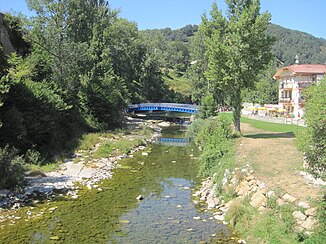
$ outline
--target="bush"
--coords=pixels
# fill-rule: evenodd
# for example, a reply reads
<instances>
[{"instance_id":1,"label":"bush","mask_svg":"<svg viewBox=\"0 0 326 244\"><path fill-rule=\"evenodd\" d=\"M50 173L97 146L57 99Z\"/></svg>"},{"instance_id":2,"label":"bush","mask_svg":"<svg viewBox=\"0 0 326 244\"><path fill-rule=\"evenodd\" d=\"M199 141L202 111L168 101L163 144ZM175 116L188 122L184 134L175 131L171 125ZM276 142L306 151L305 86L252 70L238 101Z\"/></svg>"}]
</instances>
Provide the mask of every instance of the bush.
<instances>
[{"instance_id":1,"label":"bush","mask_svg":"<svg viewBox=\"0 0 326 244\"><path fill-rule=\"evenodd\" d=\"M218 115L217 114L217 105L214 99L213 95L210 94L206 96L205 97L202 101L199 107L199 109L198 113L199 117L204 119L207 118Z\"/></svg>"},{"instance_id":2,"label":"bush","mask_svg":"<svg viewBox=\"0 0 326 244\"><path fill-rule=\"evenodd\" d=\"M9 148L9 146L8 145L3 148L0 148L0 189L3 188L13 188L22 183L22 182L24 175L24 166L23 166L25 162L23 158L23 157L18 155L18 150L14 148Z\"/></svg>"},{"instance_id":3,"label":"bush","mask_svg":"<svg viewBox=\"0 0 326 244\"><path fill-rule=\"evenodd\" d=\"M326 177L326 111L326 77L320 83L307 89L305 92L306 99L305 108L305 114L304 116L307 127L305 130L300 130L296 135L300 150L301 150L305 153L307 162L308 162L310 170L317 176L322 177L324 180Z\"/></svg>"},{"instance_id":4,"label":"bush","mask_svg":"<svg viewBox=\"0 0 326 244\"><path fill-rule=\"evenodd\" d=\"M218 117L205 120L200 119L192 124L188 132L188 136L194 136L193 140L203 151L199 159L200 167L199 174L203 176L210 176L215 175L215 179L218 183L222 180L225 169L233 167L234 161L233 156L234 154L232 137L231 120L223 115L219 115Z\"/></svg>"}]
</instances>

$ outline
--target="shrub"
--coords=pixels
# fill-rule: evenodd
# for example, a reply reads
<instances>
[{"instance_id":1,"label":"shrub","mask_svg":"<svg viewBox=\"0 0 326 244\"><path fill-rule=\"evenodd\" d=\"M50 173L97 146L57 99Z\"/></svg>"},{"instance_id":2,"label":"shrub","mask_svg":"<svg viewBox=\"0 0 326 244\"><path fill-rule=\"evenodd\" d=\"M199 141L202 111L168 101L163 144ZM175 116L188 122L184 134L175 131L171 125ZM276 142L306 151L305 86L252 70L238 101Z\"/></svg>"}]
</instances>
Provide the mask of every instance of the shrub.
<instances>
[{"instance_id":1,"label":"shrub","mask_svg":"<svg viewBox=\"0 0 326 244\"><path fill-rule=\"evenodd\" d=\"M326 176L326 111L326 77L320 83L307 89L305 92L306 99L305 108L305 113L304 117L307 125L307 129L298 131L296 135L300 150L301 150L305 153L307 162L308 162L310 170L317 176L321 177L325 180Z\"/></svg>"},{"instance_id":2,"label":"shrub","mask_svg":"<svg viewBox=\"0 0 326 244\"><path fill-rule=\"evenodd\" d=\"M25 154L24 157L25 163L30 164L38 165L42 165L44 163L44 159L41 155L41 153L36 150L32 149L28 149Z\"/></svg>"},{"instance_id":3,"label":"shrub","mask_svg":"<svg viewBox=\"0 0 326 244\"><path fill-rule=\"evenodd\" d=\"M210 176L214 174L216 182L221 182L225 169L232 168L234 162L233 157L234 154L232 137L231 120L223 115L220 115L215 118L212 118L205 120L200 119L192 124L188 131L188 136L194 137L194 141L203 151L199 159L200 167L199 174L203 176Z\"/></svg>"},{"instance_id":4,"label":"shrub","mask_svg":"<svg viewBox=\"0 0 326 244\"><path fill-rule=\"evenodd\" d=\"M9 148L9 146L8 145L3 148L0 148L0 189L3 188L13 188L22 183L23 178L24 174L24 166L23 166L25 162L23 158L23 157L18 155L18 150L14 148Z\"/></svg>"},{"instance_id":5,"label":"shrub","mask_svg":"<svg viewBox=\"0 0 326 244\"><path fill-rule=\"evenodd\" d=\"M205 96L201 103L199 107L199 109L198 113L199 117L204 119L207 118L218 115L217 114L217 105L214 99L213 95L209 94L210 95Z\"/></svg>"}]
</instances>

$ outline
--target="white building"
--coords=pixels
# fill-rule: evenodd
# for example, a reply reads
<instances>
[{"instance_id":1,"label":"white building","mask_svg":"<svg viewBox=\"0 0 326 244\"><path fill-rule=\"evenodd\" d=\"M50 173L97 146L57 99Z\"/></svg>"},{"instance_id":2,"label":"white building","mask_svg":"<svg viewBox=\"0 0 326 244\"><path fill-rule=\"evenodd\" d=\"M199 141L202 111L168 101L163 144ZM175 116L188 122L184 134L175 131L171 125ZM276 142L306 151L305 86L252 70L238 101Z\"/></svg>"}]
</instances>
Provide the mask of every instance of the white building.
<instances>
[{"instance_id":1,"label":"white building","mask_svg":"<svg viewBox=\"0 0 326 244\"><path fill-rule=\"evenodd\" d=\"M279 104L283 106L287 110L289 114L293 114L297 118L301 118L304 113L304 103L305 101L302 92L302 90L308 87L313 83L317 82L322 79L326 72L326 65L322 64L295 64L293 65L287 66L280 69L277 72L273 77L279 81Z\"/></svg>"}]
</instances>

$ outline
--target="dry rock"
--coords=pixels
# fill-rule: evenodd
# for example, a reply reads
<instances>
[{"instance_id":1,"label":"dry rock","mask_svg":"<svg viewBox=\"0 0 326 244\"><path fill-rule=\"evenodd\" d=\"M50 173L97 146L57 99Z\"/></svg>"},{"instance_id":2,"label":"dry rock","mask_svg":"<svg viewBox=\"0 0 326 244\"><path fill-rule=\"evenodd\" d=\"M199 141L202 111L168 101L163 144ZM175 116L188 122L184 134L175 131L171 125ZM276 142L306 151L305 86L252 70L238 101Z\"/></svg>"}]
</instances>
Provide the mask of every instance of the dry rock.
<instances>
[{"instance_id":1,"label":"dry rock","mask_svg":"<svg viewBox=\"0 0 326 244\"><path fill-rule=\"evenodd\" d=\"M291 195L287 194L284 194L283 199L284 200L288 202L294 203L297 199Z\"/></svg>"},{"instance_id":2,"label":"dry rock","mask_svg":"<svg viewBox=\"0 0 326 244\"><path fill-rule=\"evenodd\" d=\"M253 196L252 195L251 201L250 203L253 207L258 208L261 206L266 206L267 204L267 198L263 195L261 191L258 190Z\"/></svg>"},{"instance_id":3,"label":"dry rock","mask_svg":"<svg viewBox=\"0 0 326 244\"><path fill-rule=\"evenodd\" d=\"M316 208L311 208L306 210L305 213L305 215L310 216L316 216L317 212L317 208L315 207Z\"/></svg>"},{"instance_id":4,"label":"dry rock","mask_svg":"<svg viewBox=\"0 0 326 244\"><path fill-rule=\"evenodd\" d=\"M305 209L309 209L310 207L310 205L308 203L304 202L300 202L299 201L298 206L304 208Z\"/></svg>"},{"instance_id":5,"label":"dry rock","mask_svg":"<svg viewBox=\"0 0 326 244\"><path fill-rule=\"evenodd\" d=\"M238 186L236 190L238 194L238 195L243 196L248 195L250 191L250 188L248 182L245 180L241 182L239 186Z\"/></svg>"},{"instance_id":6,"label":"dry rock","mask_svg":"<svg viewBox=\"0 0 326 244\"><path fill-rule=\"evenodd\" d=\"M301 226L307 230L311 230L316 226L318 222L316 221L314 217L311 216L307 218L307 219Z\"/></svg>"},{"instance_id":7,"label":"dry rock","mask_svg":"<svg viewBox=\"0 0 326 244\"><path fill-rule=\"evenodd\" d=\"M214 219L221 221L224 221L224 215L214 215Z\"/></svg>"},{"instance_id":8,"label":"dry rock","mask_svg":"<svg viewBox=\"0 0 326 244\"><path fill-rule=\"evenodd\" d=\"M216 202L214 198L215 197L210 197L207 199L208 209L210 209L215 208L216 204Z\"/></svg>"},{"instance_id":9,"label":"dry rock","mask_svg":"<svg viewBox=\"0 0 326 244\"><path fill-rule=\"evenodd\" d=\"M270 198L274 196L275 196L275 192L273 191L269 191L266 193L266 197Z\"/></svg>"},{"instance_id":10,"label":"dry rock","mask_svg":"<svg viewBox=\"0 0 326 244\"><path fill-rule=\"evenodd\" d=\"M276 203L280 206L284 205L285 204L287 203L281 198L278 198L276 201Z\"/></svg>"},{"instance_id":11,"label":"dry rock","mask_svg":"<svg viewBox=\"0 0 326 244\"><path fill-rule=\"evenodd\" d=\"M136 199L139 200L139 201L144 199L144 196L143 195L139 195L139 197L138 195Z\"/></svg>"},{"instance_id":12,"label":"dry rock","mask_svg":"<svg viewBox=\"0 0 326 244\"><path fill-rule=\"evenodd\" d=\"M294 211L292 214L292 215L297 221L298 222L302 221L300 222L302 222L306 220L307 216L300 211Z\"/></svg>"},{"instance_id":13,"label":"dry rock","mask_svg":"<svg viewBox=\"0 0 326 244\"><path fill-rule=\"evenodd\" d=\"M246 180L249 182L255 179L256 178L252 175L250 175L246 177Z\"/></svg>"}]
</instances>

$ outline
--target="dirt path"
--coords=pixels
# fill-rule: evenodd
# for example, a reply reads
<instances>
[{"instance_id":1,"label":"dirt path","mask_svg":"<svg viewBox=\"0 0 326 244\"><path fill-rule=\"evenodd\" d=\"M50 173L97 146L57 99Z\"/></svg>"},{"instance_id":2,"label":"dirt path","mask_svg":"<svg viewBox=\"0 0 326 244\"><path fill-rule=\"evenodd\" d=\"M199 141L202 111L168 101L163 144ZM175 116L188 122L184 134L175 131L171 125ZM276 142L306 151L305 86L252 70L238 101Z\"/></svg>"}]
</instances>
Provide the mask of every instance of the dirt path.
<instances>
[{"instance_id":1,"label":"dirt path","mask_svg":"<svg viewBox=\"0 0 326 244\"><path fill-rule=\"evenodd\" d=\"M310 197L315 198L320 194L320 188L308 184L299 174L302 164L302 155L295 146L294 138L291 134L270 132L254 128L247 124L241 124L242 132L244 136L239 141L238 145L237 161L242 164L249 164L254 169L256 177L266 183L268 189L274 190L281 194L286 192L297 198L298 200L305 201L309 200Z\"/></svg>"}]
</instances>

